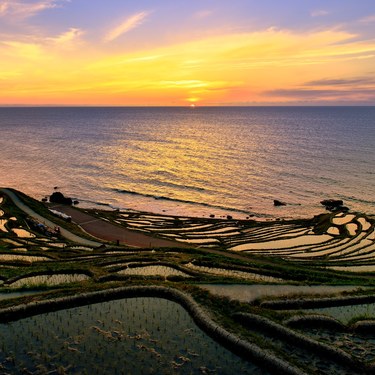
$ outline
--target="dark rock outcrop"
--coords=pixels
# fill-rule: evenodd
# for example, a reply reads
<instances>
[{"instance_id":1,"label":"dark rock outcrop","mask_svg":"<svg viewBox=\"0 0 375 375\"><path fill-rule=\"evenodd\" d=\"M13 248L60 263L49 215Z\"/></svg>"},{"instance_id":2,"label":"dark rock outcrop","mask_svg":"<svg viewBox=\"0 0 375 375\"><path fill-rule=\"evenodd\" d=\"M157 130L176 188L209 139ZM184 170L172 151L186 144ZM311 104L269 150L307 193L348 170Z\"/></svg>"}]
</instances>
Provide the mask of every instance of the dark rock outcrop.
<instances>
[{"instance_id":1,"label":"dark rock outcrop","mask_svg":"<svg viewBox=\"0 0 375 375\"><path fill-rule=\"evenodd\" d=\"M343 202L342 200L326 199L320 202L327 210L332 212L341 211L345 212L349 211L349 208L344 206L343 207Z\"/></svg>"},{"instance_id":2,"label":"dark rock outcrop","mask_svg":"<svg viewBox=\"0 0 375 375\"><path fill-rule=\"evenodd\" d=\"M55 203L70 205L73 203L71 198L67 197L66 197L60 192L55 192L49 197L50 202Z\"/></svg>"},{"instance_id":3,"label":"dark rock outcrop","mask_svg":"<svg viewBox=\"0 0 375 375\"><path fill-rule=\"evenodd\" d=\"M284 206L287 204L279 200L274 200L273 203L274 201L274 206Z\"/></svg>"}]
</instances>

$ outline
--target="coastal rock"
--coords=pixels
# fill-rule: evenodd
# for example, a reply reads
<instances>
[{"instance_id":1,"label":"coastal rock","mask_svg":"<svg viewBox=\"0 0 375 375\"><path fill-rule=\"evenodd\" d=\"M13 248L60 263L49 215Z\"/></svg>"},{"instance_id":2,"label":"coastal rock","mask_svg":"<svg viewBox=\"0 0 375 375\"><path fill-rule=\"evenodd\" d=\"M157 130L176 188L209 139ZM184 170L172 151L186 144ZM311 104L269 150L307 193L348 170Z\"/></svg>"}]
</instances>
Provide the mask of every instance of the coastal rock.
<instances>
[{"instance_id":1,"label":"coastal rock","mask_svg":"<svg viewBox=\"0 0 375 375\"><path fill-rule=\"evenodd\" d=\"M326 209L332 212L339 211L347 212L350 209L347 207L343 206L343 202L342 200L326 199L320 202Z\"/></svg>"},{"instance_id":2,"label":"coastal rock","mask_svg":"<svg viewBox=\"0 0 375 375\"><path fill-rule=\"evenodd\" d=\"M72 205L72 199L68 197L66 197L60 192L55 192L49 197L50 202L55 203L65 204L68 205Z\"/></svg>"},{"instance_id":3,"label":"coastal rock","mask_svg":"<svg viewBox=\"0 0 375 375\"><path fill-rule=\"evenodd\" d=\"M274 200L273 203L274 201L274 206L284 206L287 204L279 200Z\"/></svg>"}]
</instances>

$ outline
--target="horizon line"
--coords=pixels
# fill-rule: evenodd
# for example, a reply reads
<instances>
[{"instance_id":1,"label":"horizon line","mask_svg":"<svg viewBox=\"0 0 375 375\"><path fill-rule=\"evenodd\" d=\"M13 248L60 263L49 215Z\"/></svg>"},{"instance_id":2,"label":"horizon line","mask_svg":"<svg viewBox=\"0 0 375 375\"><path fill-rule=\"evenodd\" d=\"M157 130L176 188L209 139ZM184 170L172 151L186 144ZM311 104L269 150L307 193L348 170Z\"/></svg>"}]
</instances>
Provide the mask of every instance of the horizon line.
<instances>
[{"instance_id":1,"label":"horizon line","mask_svg":"<svg viewBox=\"0 0 375 375\"><path fill-rule=\"evenodd\" d=\"M190 108L188 109L206 108L245 107L243 108L250 107L374 107L375 104L367 104L363 103L359 104L289 104L261 104L215 104L199 105L195 104L195 106L187 105L117 105L101 104L97 105L89 104L0 104L0 108Z\"/></svg>"}]
</instances>

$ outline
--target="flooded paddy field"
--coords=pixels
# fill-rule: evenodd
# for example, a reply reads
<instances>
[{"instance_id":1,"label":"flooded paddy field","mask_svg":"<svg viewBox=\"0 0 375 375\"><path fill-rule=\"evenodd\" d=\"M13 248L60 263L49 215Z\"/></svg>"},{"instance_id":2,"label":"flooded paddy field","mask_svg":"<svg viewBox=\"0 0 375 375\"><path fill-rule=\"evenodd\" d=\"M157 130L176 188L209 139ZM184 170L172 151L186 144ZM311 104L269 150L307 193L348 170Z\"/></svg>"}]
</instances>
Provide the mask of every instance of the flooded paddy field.
<instances>
[{"instance_id":1,"label":"flooded paddy field","mask_svg":"<svg viewBox=\"0 0 375 375\"><path fill-rule=\"evenodd\" d=\"M372 364L375 360L373 338L370 334L366 339L352 329L353 321L375 321L375 280L373 276L375 247L374 217L353 213L325 213L310 220L263 222L227 219L202 219L133 212L80 210L91 215L93 221L111 223L136 233L140 231L156 238L167 238L185 246L144 248L130 247L107 241L92 243L78 242L64 236L52 226L41 226L12 204L8 197L0 197L0 315L6 318L0 326L0 366L8 373L114 374L118 373L171 374L245 374L282 373L331 374L364 374L373 370ZM172 302L157 295L111 300L101 299L63 305L42 314L38 304L71 297L111 291L123 287L159 287L184 293L206 312L210 322L206 327L192 312L189 305ZM351 303L344 307L305 308L272 310L266 303L272 298L281 301L312 299L359 298L367 295L374 298L374 303ZM328 330L324 327L293 327L287 322L295 317L310 317L315 315L339 321L344 325L343 331ZM269 323L257 321L247 328L235 319L238 313L251 314ZM89 239L74 223L67 224L59 218L58 226ZM240 358L241 344L254 351L246 360ZM323 350L313 350L304 346L309 339L316 341L316 347L324 344ZM29 202L40 214L49 211L37 201ZM344 361L333 360L331 350L340 350ZM251 362L257 352L263 360ZM17 320L13 322L11 317L18 308ZM275 335L282 328L286 330L282 335Z\"/></svg>"},{"instance_id":2,"label":"flooded paddy field","mask_svg":"<svg viewBox=\"0 0 375 375\"><path fill-rule=\"evenodd\" d=\"M325 307L305 310L310 313L316 313L330 316L338 320L344 324L347 324L351 321L356 319L367 320L365 319L375 320L375 302L370 304L349 305L345 306Z\"/></svg>"},{"instance_id":3,"label":"flooded paddy field","mask_svg":"<svg viewBox=\"0 0 375 375\"><path fill-rule=\"evenodd\" d=\"M126 275L130 275L153 276L161 276L165 277L172 276L179 276L187 278L190 278L191 276L183 272L178 270L171 267L155 265L151 265L149 266L137 267L127 268L118 272L118 274Z\"/></svg>"},{"instance_id":4,"label":"flooded paddy field","mask_svg":"<svg viewBox=\"0 0 375 375\"><path fill-rule=\"evenodd\" d=\"M313 339L320 340L336 347L347 351L351 353L357 359L368 363L372 363L375 359L375 335L371 334L358 334L351 332L340 332L329 330L324 330L310 329L303 332Z\"/></svg>"},{"instance_id":5,"label":"flooded paddy field","mask_svg":"<svg viewBox=\"0 0 375 375\"><path fill-rule=\"evenodd\" d=\"M13 373L19 373L23 369L33 372L42 370L46 373L63 369L68 373L110 374L137 373L152 374L200 374L204 373L219 374L267 374L254 365L240 358L218 344L199 329L185 310L179 304L160 298L131 298L84 306L35 316L6 324L0 324L1 349L0 362L4 370Z\"/></svg>"},{"instance_id":6,"label":"flooded paddy field","mask_svg":"<svg viewBox=\"0 0 375 375\"><path fill-rule=\"evenodd\" d=\"M33 295L39 293L36 291L31 290L29 291L20 291L16 292L12 291L8 291L4 292L0 291L0 300L2 300L14 298L30 295Z\"/></svg>"},{"instance_id":7,"label":"flooded paddy field","mask_svg":"<svg viewBox=\"0 0 375 375\"><path fill-rule=\"evenodd\" d=\"M325 286L321 285L317 286L313 286L281 285L277 285L273 284L263 285L258 284L254 285L239 285L223 284L219 285L211 284L202 284L199 286L215 294L244 302L251 302L255 300L267 297L283 297L287 298L291 296L307 295L312 296L327 295L331 295L343 292L358 290L358 287L352 286Z\"/></svg>"},{"instance_id":8,"label":"flooded paddy field","mask_svg":"<svg viewBox=\"0 0 375 375\"><path fill-rule=\"evenodd\" d=\"M337 267L348 261L352 263L375 261L375 228L374 219L359 213L328 213L319 215L310 220L298 220L267 222L256 222L252 220L234 220L230 217L226 220L220 219L200 219L185 217L174 217L159 215L152 216L142 212L126 214L120 212L102 213L96 211L95 215L122 226L138 231L170 239L201 248L224 248L231 251L253 255L274 256L301 262L308 262L314 266L328 266Z\"/></svg>"},{"instance_id":9,"label":"flooded paddy field","mask_svg":"<svg viewBox=\"0 0 375 375\"><path fill-rule=\"evenodd\" d=\"M89 276L81 274L51 274L47 275L41 275L26 277L21 278L15 281L8 284L11 288L21 288L45 285L46 286L52 286L61 284L74 283L88 280Z\"/></svg>"}]
</instances>

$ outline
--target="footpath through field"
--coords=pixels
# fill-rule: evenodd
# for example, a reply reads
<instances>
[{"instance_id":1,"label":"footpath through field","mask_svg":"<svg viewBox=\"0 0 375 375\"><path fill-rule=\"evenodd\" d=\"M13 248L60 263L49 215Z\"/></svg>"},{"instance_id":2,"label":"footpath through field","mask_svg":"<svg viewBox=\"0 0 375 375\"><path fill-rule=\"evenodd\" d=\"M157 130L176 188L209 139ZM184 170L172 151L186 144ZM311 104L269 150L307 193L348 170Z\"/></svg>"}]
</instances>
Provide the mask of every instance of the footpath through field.
<instances>
[{"instance_id":1,"label":"footpath through field","mask_svg":"<svg viewBox=\"0 0 375 375\"><path fill-rule=\"evenodd\" d=\"M103 240L114 242L118 241L122 245L141 248L174 247L175 248L188 248L197 247L190 244L185 244L173 241L154 237L118 226L92 216L70 206L60 205L55 205L51 207L72 217L72 221L80 226L84 231L98 239L98 241ZM19 199L10 189L0 188L0 192L7 195L13 202L19 208L35 219L43 223L52 228L58 225L36 213ZM74 234L63 228L60 228L61 235L69 240L86 246L97 247L103 244L102 243L85 239ZM224 251L219 249L212 249L205 248L204 251L208 253L224 256L234 259L239 259L245 261L249 261L249 256L244 254L232 253L228 251Z\"/></svg>"},{"instance_id":2,"label":"footpath through field","mask_svg":"<svg viewBox=\"0 0 375 375\"><path fill-rule=\"evenodd\" d=\"M57 224L45 218L34 211L20 200L18 196L10 190L4 188L0 188L0 192L1 192L9 197L17 207L26 213L31 217L41 223L42 223L51 228L58 226ZM84 238L78 236L63 228L60 228L60 234L65 238L73 242L83 245L93 247L97 247L103 244L102 243L94 241Z\"/></svg>"},{"instance_id":3,"label":"footpath through field","mask_svg":"<svg viewBox=\"0 0 375 375\"><path fill-rule=\"evenodd\" d=\"M102 239L113 242L119 241L120 244L133 247L146 248L171 247L178 248L197 248L204 251L204 252L227 257L233 259L237 259L248 262L252 256L244 254L233 253L229 251L225 251L220 249L206 248L201 248L195 245L181 243L176 241L158 238L115 225L101 219L94 217L71 206L61 205L56 205L50 208L52 208L71 216L73 221L81 227L85 231L98 239Z\"/></svg>"},{"instance_id":4,"label":"footpath through field","mask_svg":"<svg viewBox=\"0 0 375 375\"><path fill-rule=\"evenodd\" d=\"M175 241L153 237L145 234L130 230L126 228L115 225L99 218L94 217L71 206L62 205L58 204L50 207L65 214L71 216L73 222L79 225L87 233L97 238L116 243L133 247L146 248L166 247L183 248L188 248L193 246L180 243Z\"/></svg>"},{"instance_id":5,"label":"footpath through field","mask_svg":"<svg viewBox=\"0 0 375 375\"><path fill-rule=\"evenodd\" d=\"M134 247L144 248L165 247L172 247L187 248L191 246L173 241L157 238L121 227L115 225L87 214L70 206L60 205L53 205L51 208L71 216L73 222L81 227L87 233L98 239L98 241L103 240L111 242L119 242L119 244ZM5 188L0 188L0 192L8 196L16 206L33 218L51 228L58 226L57 224L45 218L34 211L19 199L17 195L10 190ZM60 227L60 234L68 240L87 246L97 247L103 243L86 239L78 236L65 229Z\"/></svg>"}]
</instances>

